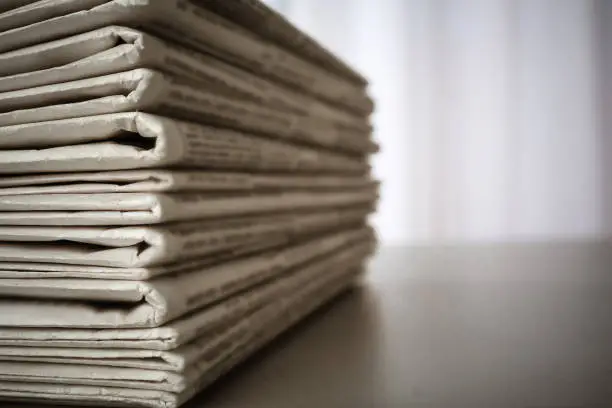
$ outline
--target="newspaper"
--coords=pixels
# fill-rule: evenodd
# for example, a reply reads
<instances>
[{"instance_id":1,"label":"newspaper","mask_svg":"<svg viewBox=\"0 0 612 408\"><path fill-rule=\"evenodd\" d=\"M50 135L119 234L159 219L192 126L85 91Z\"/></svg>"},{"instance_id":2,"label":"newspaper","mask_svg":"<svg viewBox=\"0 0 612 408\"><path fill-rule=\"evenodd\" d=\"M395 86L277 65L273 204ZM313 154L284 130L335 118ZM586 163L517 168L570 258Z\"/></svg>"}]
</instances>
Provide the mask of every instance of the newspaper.
<instances>
[{"instance_id":1,"label":"newspaper","mask_svg":"<svg viewBox=\"0 0 612 408\"><path fill-rule=\"evenodd\" d=\"M110 25L138 26L163 38L173 40L187 47L207 53L233 64L243 67L258 74L290 85L309 93L364 114L372 112L372 102L365 94L363 88L354 84L342 77L329 72L294 55L286 50L257 38L234 24L203 8L184 0L42 0L34 4L0 14L0 53Z\"/></svg>"},{"instance_id":2,"label":"newspaper","mask_svg":"<svg viewBox=\"0 0 612 408\"><path fill-rule=\"evenodd\" d=\"M86 279L52 279L40 280L18 279L0 279L0 294L6 295L10 294L16 298L38 299L42 290L46 290L43 299L62 299L101 302L116 302L137 303L155 301L155 295L150 299L146 299L149 294L151 285L156 285L160 282L170 282L172 285L175 279L182 283L185 279L192 279L203 271L221 269L237 266L245 271L226 272L227 276L215 279L235 281L233 275L242 273L247 275L257 268L271 269L286 268L282 265L278 266L279 261L274 251L265 252L206 268L191 269L178 275L158 277L147 282L139 281L118 281ZM353 226L321 235L311 236L307 239L274 250L293 254L295 248L310 248L311 252L321 251L325 252L327 246L338 247L347 243L344 241L357 241L373 236L368 228L361 226ZM209 287L197 292L197 296L207 294ZM321 239L324 244L317 248L316 239ZM251 265L244 264L249 260L255 263ZM189 299L182 299L180 304L185 303ZM295 255L297 259L303 259L299 256ZM106 292L103 285L107 285ZM191 288L188 290L201 290Z\"/></svg>"},{"instance_id":3,"label":"newspaper","mask_svg":"<svg viewBox=\"0 0 612 408\"><path fill-rule=\"evenodd\" d=\"M94 171L131 169L158 167L179 167L236 170L311 172L324 172L364 174L370 168L365 160L350 157L342 154L294 145L280 141L264 139L240 132L195 124L137 112L130 112L20 125L0 127L0 174Z\"/></svg>"},{"instance_id":4,"label":"newspaper","mask_svg":"<svg viewBox=\"0 0 612 408\"><path fill-rule=\"evenodd\" d=\"M144 267L183 261L267 241L274 243L289 243L313 234L363 223L369 211L368 207L353 209L233 218L220 220L189 222L148 227L95 228L79 227L20 227L0 226L0 269L3 262L25 262L126 267Z\"/></svg>"},{"instance_id":5,"label":"newspaper","mask_svg":"<svg viewBox=\"0 0 612 408\"><path fill-rule=\"evenodd\" d=\"M342 189L378 185L369 177L346 175L294 175L199 171L163 170L130 170L119 171L34 175L5 177L0 180L0 196L13 195L76 193L162 192L188 192L209 191L213 192L234 191L250 191L301 190L312 191Z\"/></svg>"},{"instance_id":6,"label":"newspaper","mask_svg":"<svg viewBox=\"0 0 612 408\"><path fill-rule=\"evenodd\" d=\"M299 54L306 59L315 63L352 81L357 85L366 86L368 81L361 75L309 36L298 29L279 13L267 6L264 2L257 0L191 0L195 3L209 9L241 26L245 27L263 38L278 44L286 49Z\"/></svg>"},{"instance_id":7,"label":"newspaper","mask_svg":"<svg viewBox=\"0 0 612 408\"><path fill-rule=\"evenodd\" d=\"M32 361L50 363L83 364L99 366L106 366L184 372L194 362L210 351L211 347L218 346L220 339L226 339L229 332L235 335L237 326L244 329L245 324L252 324L256 313L272 305L285 296L293 296L295 292L314 282L332 278L349 268L359 267L364 255L353 250L346 250L341 256L336 256L323 262L316 262L294 273L258 287L251 291L265 295L263 302L251 305L240 315L228 315L225 322L212 327L203 326L197 329L204 331L191 341L171 350L161 350L157 348L110 348L56 347L0 346L0 361ZM139 344L146 343L146 339L142 339ZM132 332L140 329L131 329ZM207 309L204 313L210 313Z\"/></svg>"},{"instance_id":8,"label":"newspaper","mask_svg":"<svg viewBox=\"0 0 612 408\"><path fill-rule=\"evenodd\" d=\"M248 194L234 193L217 194L179 193L121 193L99 194L56 194L0 196L0 225L24 225L41 226L62 225L66 226L121 225L137 225L220 217L314 209L323 209L333 207L346 207L372 204L376 199L376 188L367 187L335 192L273 192Z\"/></svg>"},{"instance_id":9,"label":"newspaper","mask_svg":"<svg viewBox=\"0 0 612 408\"><path fill-rule=\"evenodd\" d=\"M231 313L226 313L223 323L209 319L206 324L197 328L197 335L189 342L169 350L150 347L142 343L151 343L151 330L147 340L131 342L128 346L138 345L142 348L116 348L116 343L109 347L82 347L82 345L57 347L47 344L43 347L34 347L28 343L16 346L0 346L0 361L11 361L120 367L183 372L196 361L201 365L205 357L229 338L242 334L257 319L256 314L260 314L264 309L272 307L276 308L280 299L287 296L292 296L301 289L316 280L328 279L336 276L342 271L360 266L362 255L356 256L348 250L344 259L338 256L325 262L316 262L294 273L257 287L243 296L239 295L223 303L242 305L242 309L234 308ZM214 309L220 309L219 304L201 313L214 316ZM127 329L132 332L145 329ZM347 258L350 253L354 258Z\"/></svg>"},{"instance_id":10,"label":"newspaper","mask_svg":"<svg viewBox=\"0 0 612 408\"><path fill-rule=\"evenodd\" d=\"M188 343L173 350L137 349L102 349L43 347L0 347L0 381L5 373L6 362L27 362L42 363L38 374L43 374L53 367L71 365L72 371L79 369L78 365L86 365L92 367L113 367L113 369L103 369L105 373L117 372L117 378L124 372L122 368L147 370L144 374L149 370L157 370L169 373L187 373L196 369L209 368L216 355L224 352L246 335L280 305L278 301L294 295L310 285L322 286L350 270L360 267L356 259L348 259L348 251L343 262L328 263L323 267L304 269L284 279L270 283L264 286L276 286L274 298L270 298L267 303L247 311L243 316L218 327L214 331L208 332ZM335 269L331 270L331 265L335 265Z\"/></svg>"},{"instance_id":11,"label":"newspaper","mask_svg":"<svg viewBox=\"0 0 612 408\"><path fill-rule=\"evenodd\" d=\"M302 238L290 235L282 238L274 237L255 243L242 244L232 248L200 257L174 263L143 267L114 267L79 265L21 262L0 262L0 278L5 279L70 279L74 278L116 280L136 280L141 281L167 275L174 275L212 267L250 255L296 243L295 239Z\"/></svg>"},{"instance_id":12,"label":"newspaper","mask_svg":"<svg viewBox=\"0 0 612 408\"><path fill-rule=\"evenodd\" d=\"M161 277L148 282L60 279L32 280L6 279L0 280L0 326L15 327L121 328L142 327L156 327L189 312L211 304L260 283L270 280L319 257L331 254L343 248L357 246L361 242L371 242L372 232L366 228L345 230L300 244L227 263L214 267L173 276ZM90 302L103 302L102 307Z\"/></svg>"},{"instance_id":13,"label":"newspaper","mask_svg":"<svg viewBox=\"0 0 612 408\"><path fill-rule=\"evenodd\" d=\"M369 247L348 249L337 254L325 262L313 262L301 268L294 273L290 272L270 282L255 287L209 307L197 311L174 320L154 329L146 328L92 330L82 329L4 327L0 328L0 346L12 349L16 347L41 348L100 349L104 350L113 349L147 350L164 351L173 350L199 339L219 333L227 327L251 311L262 307L301 286L301 279L295 276L309 276L323 274L331 274L347 266L361 264L373 247L371 243Z\"/></svg>"},{"instance_id":14,"label":"newspaper","mask_svg":"<svg viewBox=\"0 0 612 408\"><path fill-rule=\"evenodd\" d=\"M133 280L142 281L162 276L180 274L212 267L257 253L279 248L291 244L296 244L296 240L305 239L311 234L299 235L276 235L270 234L256 242L240 243L230 248L173 263L165 263L160 265L139 267L128 267L77 265L48 263L18 262L0 262L0 279L65 279L82 278L92 280L98 279L109 280ZM351 224L346 224L347 228Z\"/></svg>"},{"instance_id":15,"label":"newspaper","mask_svg":"<svg viewBox=\"0 0 612 408\"><path fill-rule=\"evenodd\" d=\"M190 50L161 40L143 32L124 27L112 26L86 33L0 54L0 93L116 73L137 68L152 68L181 79L197 82L209 89L222 94L252 101L264 106L297 115L308 116L329 122L340 129L353 130L356 137L366 137L372 132L368 117L358 116L288 87L273 83L250 72L223 62L211 56Z\"/></svg>"},{"instance_id":16,"label":"newspaper","mask_svg":"<svg viewBox=\"0 0 612 408\"><path fill-rule=\"evenodd\" d=\"M359 270L348 270L347 272L320 286L310 285L290 298L284 299L270 309L270 314L262 318L260 322L243 341L222 353L210 369L201 370L188 380L184 391L177 393L154 390L132 389L123 387L101 388L97 386L84 386L70 385L67 393L66 386L60 387L43 383L9 382L0 382L0 395L5 399L47 402L51 401L69 403L111 404L122 406L138 406L158 408L177 408L191 398L249 355L349 286L359 274Z\"/></svg>"},{"instance_id":17,"label":"newspaper","mask_svg":"<svg viewBox=\"0 0 612 408\"><path fill-rule=\"evenodd\" d=\"M223 126L244 131L264 134L281 139L349 151L356 155L375 151L377 147L366 137L355 137L355 132L337 127L331 122L272 109L249 101L223 95L196 83L184 82L150 69L136 69L120 73L57 84L48 85L22 90L0 93L0 126L4 126L137 110L208 124Z\"/></svg>"},{"instance_id":18,"label":"newspaper","mask_svg":"<svg viewBox=\"0 0 612 408\"><path fill-rule=\"evenodd\" d=\"M165 369L122 368L110 366L70 364L64 363L59 364L36 362L37 364L0 361L0 381L49 382L56 384L71 384L128 387L126 388L159 390L177 393L183 392L191 385L197 382L200 377L239 346L249 341L252 336L268 324L278 313L278 309L290 303L285 300L263 308L252 315L248 319L229 329L221 339L216 339L216 345L206 341L203 349L198 349L198 345L192 345L166 354L169 358L180 360L191 359L188 366L181 372ZM338 278L338 272L332 275L320 277L313 282L303 282L311 290L333 282L334 278ZM303 294L306 289L299 289L297 294Z\"/></svg>"}]
</instances>

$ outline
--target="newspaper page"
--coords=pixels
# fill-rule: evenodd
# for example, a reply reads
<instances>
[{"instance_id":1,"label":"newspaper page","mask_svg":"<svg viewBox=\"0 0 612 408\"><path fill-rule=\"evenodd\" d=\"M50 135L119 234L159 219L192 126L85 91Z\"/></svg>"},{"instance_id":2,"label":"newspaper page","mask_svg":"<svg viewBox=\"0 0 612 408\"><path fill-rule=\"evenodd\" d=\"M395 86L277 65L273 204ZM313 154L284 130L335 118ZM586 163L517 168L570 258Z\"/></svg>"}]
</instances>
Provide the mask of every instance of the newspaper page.
<instances>
[{"instance_id":1,"label":"newspaper page","mask_svg":"<svg viewBox=\"0 0 612 408\"><path fill-rule=\"evenodd\" d=\"M166 351L177 349L198 339L208 337L224 330L228 322L234 322L248 313L280 298L286 293L290 293L301 286L301 276L306 276L332 274L347 265L357 265L362 258L351 258L345 266L343 256L338 256L325 263L313 262L301 268L294 273L288 273L272 281L231 297L210 307L202 309L174 320L154 329L144 328L97 330L52 328L16 328L4 327L0 328L0 346L12 349L19 347L46 348L94 349L113 350L121 349ZM368 249L364 249L363 257L367 256Z\"/></svg>"},{"instance_id":2,"label":"newspaper page","mask_svg":"<svg viewBox=\"0 0 612 408\"><path fill-rule=\"evenodd\" d=\"M355 130L355 137L366 137L373 131L368 118L353 114L286 86L274 83L246 70L233 66L208 55L161 40L143 32L125 27L111 26L86 33L0 54L0 92L5 92L117 73L137 68L152 68L179 78L196 82L210 90L241 99L247 99L265 106L295 114L331 121L336 127Z\"/></svg>"},{"instance_id":3,"label":"newspaper page","mask_svg":"<svg viewBox=\"0 0 612 408\"><path fill-rule=\"evenodd\" d=\"M190 193L121 193L99 194L57 194L0 196L0 225L28 225L39 226L62 225L68 226L107 225L131 225L158 224L164 222L194 220L207 218L304 210L321 210L334 207L346 207L372 204L377 198L377 188L367 187L334 192L273 192L257 194L225 194L221 195Z\"/></svg>"},{"instance_id":4,"label":"newspaper page","mask_svg":"<svg viewBox=\"0 0 612 408\"><path fill-rule=\"evenodd\" d=\"M11 294L12 298L0 300L0 326L39 327L109 328L157 327L188 312L204 307L246 289L286 273L299 266L320 257L327 257L343 248L359 248L358 244L371 242L371 232L367 227L334 233L278 251L273 251L206 269L157 279L147 282L84 280L0 280L0 294ZM106 307L91 306L91 301L105 301ZM68 304L62 300L72 300Z\"/></svg>"},{"instance_id":5,"label":"newspaper page","mask_svg":"<svg viewBox=\"0 0 612 408\"><path fill-rule=\"evenodd\" d=\"M242 332L258 321L262 313L266 313L265 309L278 306L278 299L292 295L315 281L329 280L338 276L340 272L359 266L360 257L350 259L347 251L344 258L338 256L326 263L315 263L288 275L255 288L252 292L266 293L267 303L261 303L245 310L237 319L228 315L225 324L218 325L190 342L173 350L117 348L113 349L65 347L44 347L0 346L0 361L14 361L65 364L84 364L94 366L104 366L185 372L195 362L200 366L210 362L206 357L223 341Z\"/></svg>"},{"instance_id":6,"label":"newspaper page","mask_svg":"<svg viewBox=\"0 0 612 408\"><path fill-rule=\"evenodd\" d=\"M117 267L44 263L22 262L23 263L7 262L0 263L0 278L5 279L72 279L132 280L143 281L162 276L191 272L191 271L214 267L218 265L255 254L296 244L311 237L308 233L304 236L268 236L256 243L240 244L231 248L199 257L172 263L166 263L154 266L136 267ZM344 228L356 227L358 224L347 224Z\"/></svg>"},{"instance_id":7,"label":"newspaper page","mask_svg":"<svg viewBox=\"0 0 612 408\"><path fill-rule=\"evenodd\" d=\"M40 21L80 11L103 4L107 0L83 0L79 2L62 0L40 0L38 1L30 1L23 5L18 5L19 7L7 10L0 15L0 31L8 31L22 27ZM10 47L10 44L3 44L3 47Z\"/></svg>"},{"instance_id":8,"label":"newspaper page","mask_svg":"<svg viewBox=\"0 0 612 408\"><path fill-rule=\"evenodd\" d=\"M4 126L138 110L209 124L225 126L235 129L264 134L283 139L361 153L376 151L370 139L355 136L353 131L336 127L333 123L295 114L291 114L262 106L255 103L218 94L213 91L174 79L159 72L147 69L137 69L121 73L57 84L48 85L22 90L0 93L0 126Z\"/></svg>"},{"instance_id":9,"label":"newspaper page","mask_svg":"<svg viewBox=\"0 0 612 408\"><path fill-rule=\"evenodd\" d=\"M267 238L256 243L239 244L229 249L199 257L154 266L138 267L116 267L26 262L17 263L13 262L0 262L0 279L74 279L133 280L142 281L164 276L181 274L213 267L255 254L296 244L301 241L303 237L289 235L281 239L277 236ZM302 240L308 240L310 235L306 234ZM348 223L346 228L351 227Z\"/></svg>"},{"instance_id":10,"label":"newspaper page","mask_svg":"<svg viewBox=\"0 0 612 408\"><path fill-rule=\"evenodd\" d=\"M297 28L283 16L259 0L191 0L195 3L210 10L239 25L246 28L265 39L273 42L288 50L296 53L308 60L332 72L349 79L357 85L366 86L368 81L360 74L308 35Z\"/></svg>"},{"instance_id":11,"label":"newspaper page","mask_svg":"<svg viewBox=\"0 0 612 408\"><path fill-rule=\"evenodd\" d=\"M89 353L89 349L99 349L114 353L118 350L136 350L167 351L176 349L198 339L209 337L225 329L228 321L232 324L250 311L255 310L281 297L285 291L293 290L287 279L293 280L293 275L289 274L266 284L261 285L216 304L179 318L153 329L111 329L105 330L67 329L0 328L0 346L5 350L13 350L21 347L36 350L58 348L62 350L71 349L76 357L78 350L86 349L81 353ZM316 263L304 268L305 271L327 270L339 266L333 263L323 268ZM48 353L44 355L53 356Z\"/></svg>"},{"instance_id":12,"label":"newspaper page","mask_svg":"<svg viewBox=\"0 0 612 408\"><path fill-rule=\"evenodd\" d=\"M79 227L20 227L0 226L0 262L25 262L124 267L144 267L176 262L255 244L260 241L288 242L297 241L310 235L353 225L363 224L369 209L364 208L317 212L294 213L204 221L168 224L152 227L95 228Z\"/></svg>"},{"instance_id":13,"label":"newspaper page","mask_svg":"<svg viewBox=\"0 0 612 408\"><path fill-rule=\"evenodd\" d=\"M369 114L374 106L361 88L342 78L316 66L271 43L264 42L211 12L184 0L168 0L163 2L151 0L42 0L36 3L0 14L0 52L13 50L46 41L110 25L140 26L164 38L170 39L193 49L208 53L233 64L239 65L256 73L293 86L303 91L364 114Z\"/></svg>"},{"instance_id":14,"label":"newspaper page","mask_svg":"<svg viewBox=\"0 0 612 408\"><path fill-rule=\"evenodd\" d=\"M0 53L0 92L4 92L69 81L120 72L139 67L135 65L142 57L138 50L139 41L137 36L130 34L137 32L126 28L111 26L85 33L38 44L8 52ZM130 59L136 59L133 63Z\"/></svg>"},{"instance_id":15,"label":"newspaper page","mask_svg":"<svg viewBox=\"0 0 612 408\"><path fill-rule=\"evenodd\" d=\"M73 193L161 192L219 192L295 190L317 191L324 190L333 190L376 185L377 183L368 176L336 175L289 175L204 171L166 170L129 170L122 171L52 174L17 176L10 176L0 179L0 196L15 195Z\"/></svg>"},{"instance_id":16,"label":"newspaper page","mask_svg":"<svg viewBox=\"0 0 612 408\"><path fill-rule=\"evenodd\" d=\"M99 386L70 386L70 393L65 393L64 389L41 383L9 382L0 382L0 392L4 398L10 397L17 400L38 401L47 401L52 400L73 403L100 403L162 408L177 408L249 355L343 290L347 288L358 274L358 270L350 270L345 273L319 285L310 285L292 296L281 300L267 313L262 314L257 325L253 324L251 332L242 342L220 354L210 369L200 370L189 380L187 389L179 394L155 390L134 389L114 387L101 392Z\"/></svg>"},{"instance_id":17,"label":"newspaper page","mask_svg":"<svg viewBox=\"0 0 612 408\"><path fill-rule=\"evenodd\" d=\"M320 172L364 174L370 168L365 160L337 153L254 136L242 132L217 128L135 112L123 113L0 127L0 174L12 174L91 171L149 168L154 167L182 167L214 169L259 171Z\"/></svg>"},{"instance_id":18,"label":"newspaper page","mask_svg":"<svg viewBox=\"0 0 612 408\"><path fill-rule=\"evenodd\" d=\"M291 310L294 315L299 313L291 308L296 300L310 300L314 291L320 290L327 284L331 284L347 273L345 268L332 274L314 278L309 282L304 282L304 286L291 295L283 298L271 305L263 308L231 328L214 344L204 341L204 347L198 349L196 344L165 354L172 359L187 360L191 362L183 371L150 369L93 365L87 365L87 375L78 375L85 367L79 364L62 363L58 364L37 362L35 366L31 364L6 361L0 361L0 381L49 382L70 384L126 387L136 389L149 389L180 393L185 391L224 357L235 350L237 346L246 344L256 334L281 316L288 320L293 318L287 313L279 312L279 310Z\"/></svg>"}]
</instances>

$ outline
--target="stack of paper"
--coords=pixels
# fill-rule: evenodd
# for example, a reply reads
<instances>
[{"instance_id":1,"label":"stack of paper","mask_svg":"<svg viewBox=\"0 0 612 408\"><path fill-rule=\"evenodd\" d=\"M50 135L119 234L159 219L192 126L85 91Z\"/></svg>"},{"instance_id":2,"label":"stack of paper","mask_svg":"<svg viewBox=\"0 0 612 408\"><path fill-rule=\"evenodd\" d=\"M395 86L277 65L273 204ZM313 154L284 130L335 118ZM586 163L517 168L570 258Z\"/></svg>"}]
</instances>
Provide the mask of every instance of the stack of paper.
<instances>
[{"instance_id":1,"label":"stack of paper","mask_svg":"<svg viewBox=\"0 0 612 408\"><path fill-rule=\"evenodd\" d=\"M0 400L176 408L271 339L356 281L375 246L375 236L366 219L376 206L379 184L370 176L369 156L376 151L369 117L374 106L366 91L366 80L269 8L253 0L4 0L0 8Z\"/></svg>"}]
</instances>

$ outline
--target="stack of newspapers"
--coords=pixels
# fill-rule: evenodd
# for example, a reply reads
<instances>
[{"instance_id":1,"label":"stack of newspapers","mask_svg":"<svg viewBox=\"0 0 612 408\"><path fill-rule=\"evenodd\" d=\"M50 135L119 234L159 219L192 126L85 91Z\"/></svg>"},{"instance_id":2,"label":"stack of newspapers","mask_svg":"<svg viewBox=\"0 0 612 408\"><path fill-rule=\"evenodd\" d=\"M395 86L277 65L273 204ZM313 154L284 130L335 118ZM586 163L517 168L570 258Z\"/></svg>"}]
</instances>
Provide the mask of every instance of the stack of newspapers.
<instances>
[{"instance_id":1,"label":"stack of newspapers","mask_svg":"<svg viewBox=\"0 0 612 408\"><path fill-rule=\"evenodd\" d=\"M0 5L0 400L113 406L178 407L266 343L358 279L377 242L366 218L376 207L379 186L370 173L369 156L376 151L370 118L373 108L365 79L275 12L254 0L1 0Z\"/></svg>"}]
</instances>

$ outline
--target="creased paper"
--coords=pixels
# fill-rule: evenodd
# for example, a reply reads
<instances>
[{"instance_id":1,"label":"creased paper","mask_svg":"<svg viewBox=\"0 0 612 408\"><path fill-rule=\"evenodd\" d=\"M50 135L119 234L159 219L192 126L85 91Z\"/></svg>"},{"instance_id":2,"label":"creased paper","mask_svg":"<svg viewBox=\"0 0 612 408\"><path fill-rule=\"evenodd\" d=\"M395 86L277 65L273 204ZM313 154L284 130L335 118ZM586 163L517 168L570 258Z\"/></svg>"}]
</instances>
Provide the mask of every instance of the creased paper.
<instances>
[{"instance_id":1,"label":"creased paper","mask_svg":"<svg viewBox=\"0 0 612 408\"><path fill-rule=\"evenodd\" d=\"M371 186L376 184L369 176L336 175L297 175L202 171L160 170L133 170L131 171L118 171L33 175L5 177L0 179L0 195L17 195L73 193L157 192L177 192L270 191L296 191L300 190L317 191Z\"/></svg>"},{"instance_id":2,"label":"creased paper","mask_svg":"<svg viewBox=\"0 0 612 408\"><path fill-rule=\"evenodd\" d=\"M195 395L249 355L335 295L349 286L359 274L359 270L352 270L320 287L308 287L288 299L283 299L273 310L277 312L262 320L260 328L255 330L241 342L218 358L217 362L209 369L200 372L190 380L186 389L178 394L164 391L114 387L110 388L105 387L70 385L70 393L65 393L66 387L60 387L51 384L19 382L0 382L0 392L4 397L19 400L26 398L30 401L43 401L50 398L60 402L100 403L161 408L175 408Z\"/></svg>"},{"instance_id":3,"label":"creased paper","mask_svg":"<svg viewBox=\"0 0 612 408\"><path fill-rule=\"evenodd\" d=\"M286 295L291 295L302 286L302 280L309 281L311 276L326 274L332 275L346 267L359 264L367 254L356 249L331 257L325 262L313 262L300 268L293 273L289 272L270 282L259 285L216 304L181 317L156 328L108 329L107 330L26 328L16 328L4 327L0 328L0 346L13 350L26 347L32 350L55 348L62 350L69 349L78 354L77 349L84 349L83 354L90 353L91 349L101 349L103 353L113 353L117 350L140 350L167 351L176 349L195 341L219 333L250 312L258 309ZM53 352L46 351L46 356ZM109 356L115 354L103 354Z\"/></svg>"},{"instance_id":4,"label":"creased paper","mask_svg":"<svg viewBox=\"0 0 612 408\"><path fill-rule=\"evenodd\" d=\"M155 224L165 222L275 212L320 209L372 204L376 201L377 189L366 187L333 192L275 192L256 194L239 194L157 193L64 194L0 196L0 225L122 225Z\"/></svg>"},{"instance_id":5,"label":"creased paper","mask_svg":"<svg viewBox=\"0 0 612 408\"><path fill-rule=\"evenodd\" d=\"M31 5L0 14L0 51L7 51L58 38L110 25L140 26L163 38L171 39L187 47L211 54L218 58L243 67L264 76L289 84L307 92L362 113L371 113L372 104L363 91L362 87L356 87L351 82L318 67L272 44L262 41L238 26L203 8L184 0L166 0L162 1L144 0L42 0Z\"/></svg>"},{"instance_id":6,"label":"creased paper","mask_svg":"<svg viewBox=\"0 0 612 408\"><path fill-rule=\"evenodd\" d=\"M23 262L124 267L145 267L182 261L243 247L248 247L262 241L267 241L275 244L290 243L316 233L362 224L370 209L366 207L360 209L332 210L324 212L308 212L223 219L169 224L147 227L62 227L20 227L0 226L0 270L3 262Z\"/></svg>"},{"instance_id":7,"label":"creased paper","mask_svg":"<svg viewBox=\"0 0 612 408\"><path fill-rule=\"evenodd\" d=\"M159 167L180 167L237 170L311 172L322 172L362 174L370 168L365 160L333 152L253 136L246 133L169 119L154 115L132 112L0 127L0 173L9 174L51 172L97 171Z\"/></svg>"},{"instance_id":8,"label":"creased paper","mask_svg":"<svg viewBox=\"0 0 612 408\"><path fill-rule=\"evenodd\" d=\"M78 370L77 365L86 365L96 367L114 367L116 373L121 373L121 368L157 370L168 372L189 372L195 365L200 369L210 364L213 359L255 326L270 312L275 313L280 300L292 297L309 286L321 286L339 277L349 269L356 268L363 255L350 259L347 252L344 258L336 257L333 262L317 263L288 276L264 285L263 290L268 292L268 303L255 305L236 318L231 318L196 338L192 341L172 350L138 349L115 348L115 349L96 348L92 349L64 347L60 348L46 347L0 347L0 363L7 362L44 363L52 373L54 364L65 364L73 366L73 370ZM41 367L40 372L48 371ZM114 373L110 369L106 373ZM46 376L54 375L47 372Z\"/></svg>"},{"instance_id":9,"label":"creased paper","mask_svg":"<svg viewBox=\"0 0 612 408\"><path fill-rule=\"evenodd\" d=\"M354 114L289 87L278 84L205 54L167 42L143 32L125 27L111 26L86 33L5 53L0 53L0 92L4 92L72 81L126 71L138 68L151 68L184 80L188 80L210 91L231 97L248 100L254 103L294 115L311 117L317 120L330 123L335 127L349 131L356 137L366 138L370 135L372 128L367 117Z\"/></svg>"},{"instance_id":10,"label":"creased paper","mask_svg":"<svg viewBox=\"0 0 612 408\"><path fill-rule=\"evenodd\" d=\"M175 78L154 70L139 68L130 71L74 81L0 93L0 126L64 119L136 110L159 114L202 123L224 126L244 131L259 133L282 139L361 153L373 152L377 148L369 139L355 134L350 130L336 127L333 122L319 120L311 117L275 110L244 99L219 94L210 87L200 86L196 83Z\"/></svg>"},{"instance_id":11,"label":"creased paper","mask_svg":"<svg viewBox=\"0 0 612 408\"><path fill-rule=\"evenodd\" d=\"M0 295L10 295L24 300L10 299L0 299L0 326L37 327L114 328L121 327L155 327L189 312L213 303L252 286L278 276L315 258L329 254L346 246L351 246L363 241L371 240L371 231L365 227L331 234L281 250L273 251L210 268L185 273L175 276L163 277L147 282L127 281L79 280L46 279L42 280L28 280L6 279L0 280ZM115 303L105 307L75 301L84 299Z\"/></svg>"}]
</instances>

